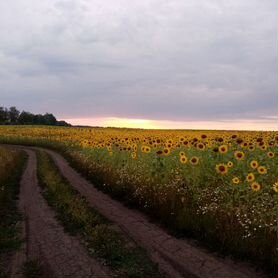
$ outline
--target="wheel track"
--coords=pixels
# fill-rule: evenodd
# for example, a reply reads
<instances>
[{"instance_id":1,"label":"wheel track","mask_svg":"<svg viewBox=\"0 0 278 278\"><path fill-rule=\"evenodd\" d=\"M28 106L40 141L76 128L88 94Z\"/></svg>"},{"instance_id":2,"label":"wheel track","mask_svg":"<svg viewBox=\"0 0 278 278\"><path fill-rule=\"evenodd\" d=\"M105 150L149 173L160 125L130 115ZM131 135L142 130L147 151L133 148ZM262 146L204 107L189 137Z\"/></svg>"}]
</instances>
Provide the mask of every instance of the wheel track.
<instances>
[{"instance_id":1,"label":"wheel track","mask_svg":"<svg viewBox=\"0 0 278 278\"><path fill-rule=\"evenodd\" d=\"M83 277L109 277L109 270L87 254L87 252L78 239L65 233L63 228L55 218L55 212L48 206L41 193L38 185L36 164L37 166L36 155L34 151L26 148L23 148L28 155L28 160L26 169L22 177L19 199L19 206L24 218L23 229L25 236L25 243L23 247L15 256L12 265L12 277L21 277L20 268L25 259L37 261L41 264L44 271L44 277L66 277L70 278Z\"/></svg>"}]
</instances>

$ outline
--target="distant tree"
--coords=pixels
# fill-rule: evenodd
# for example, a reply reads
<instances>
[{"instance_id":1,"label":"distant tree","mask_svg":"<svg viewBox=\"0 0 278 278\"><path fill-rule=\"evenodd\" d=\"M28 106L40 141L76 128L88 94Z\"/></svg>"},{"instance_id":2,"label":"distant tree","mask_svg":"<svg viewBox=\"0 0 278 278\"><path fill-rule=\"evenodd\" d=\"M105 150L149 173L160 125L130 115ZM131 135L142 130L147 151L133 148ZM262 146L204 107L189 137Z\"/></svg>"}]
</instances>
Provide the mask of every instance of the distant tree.
<instances>
[{"instance_id":1,"label":"distant tree","mask_svg":"<svg viewBox=\"0 0 278 278\"><path fill-rule=\"evenodd\" d=\"M23 111L22 111L19 116L18 119L18 123L20 124L27 125L34 124L34 118L35 118L33 114L29 112Z\"/></svg>"},{"instance_id":2,"label":"distant tree","mask_svg":"<svg viewBox=\"0 0 278 278\"><path fill-rule=\"evenodd\" d=\"M19 109L18 111L17 108L13 106L12 108L11 106L8 112L9 122L11 124L16 124L18 120L20 113Z\"/></svg>"},{"instance_id":3,"label":"distant tree","mask_svg":"<svg viewBox=\"0 0 278 278\"><path fill-rule=\"evenodd\" d=\"M7 124L9 118L8 116L8 112L6 108L2 107L0 107L0 124Z\"/></svg>"},{"instance_id":4,"label":"distant tree","mask_svg":"<svg viewBox=\"0 0 278 278\"><path fill-rule=\"evenodd\" d=\"M56 117L53 114L49 113L45 113L44 115L40 114L33 114L29 112L24 111L20 112L16 107L13 106L8 109L4 107L0 107L0 125L7 124L31 125L49 125L56 126L54 125L61 126L71 126L71 125L64 121L57 121Z\"/></svg>"},{"instance_id":5,"label":"distant tree","mask_svg":"<svg viewBox=\"0 0 278 278\"><path fill-rule=\"evenodd\" d=\"M56 125L57 121L54 115L52 114L47 113L43 116L44 120L44 124L49 125Z\"/></svg>"},{"instance_id":6,"label":"distant tree","mask_svg":"<svg viewBox=\"0 0 278 278\"><path fill-rule=\"evenodd\" d=\"M41 114L36 114L38 115L34 115L34 124L39 125L45 125L45 120L43 115Z\"/></svg>"}]
</instances>

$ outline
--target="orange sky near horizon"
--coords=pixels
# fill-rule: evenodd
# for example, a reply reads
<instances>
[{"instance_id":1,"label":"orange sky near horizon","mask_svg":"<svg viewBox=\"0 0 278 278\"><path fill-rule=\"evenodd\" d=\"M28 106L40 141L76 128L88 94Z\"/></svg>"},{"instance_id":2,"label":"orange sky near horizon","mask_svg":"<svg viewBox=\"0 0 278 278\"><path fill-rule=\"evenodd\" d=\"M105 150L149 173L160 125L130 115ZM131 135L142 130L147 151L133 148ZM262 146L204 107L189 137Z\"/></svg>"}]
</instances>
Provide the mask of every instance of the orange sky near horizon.
<instances>
[{"instance_id":1,"label":"orange sky near horizon","mask_svg":"<svg viewBox=\"0 0 278 278\"><path fill-rule=\"evenodd\" d=\"M86 125L90 126L113 127L139 128L148 129L196 129L237 130L251 130L278 131L278 117L271 117L264 119L256 119L252 120L252 119L213 121L180 121L160 120L138 119L127 118L109 117L101 117L97 118L80 118L64 119L68 122L74 125Z\"/></svg>"}]
</instances>

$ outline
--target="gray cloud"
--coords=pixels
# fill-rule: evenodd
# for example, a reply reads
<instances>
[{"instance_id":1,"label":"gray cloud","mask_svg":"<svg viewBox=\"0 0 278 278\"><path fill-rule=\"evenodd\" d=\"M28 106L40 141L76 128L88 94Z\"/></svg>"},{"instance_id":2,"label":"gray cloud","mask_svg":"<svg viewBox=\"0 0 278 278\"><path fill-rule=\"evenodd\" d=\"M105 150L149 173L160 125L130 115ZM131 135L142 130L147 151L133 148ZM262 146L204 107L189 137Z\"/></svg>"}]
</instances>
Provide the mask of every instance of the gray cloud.
<instances>
[{"instance_id":1,"label":"gray cloud","mask_svg":"<svg viewBox=\"0 0 278 278\"><path fill-rule=\"evenodd\" d=\"M259 0L197 0L184 1L178 0L145 0L137 1L121 0L117 1L107 0L52 0L41 2L34 0L12 0L0 2L0 105L16 105L20 108L37 112L52 111L60 117L80 117L113 116L179 120L210 119L257 118L277 115L278 97L278 85L275 79L278 69L278 58L277 43L278 27L277 20L278 4L276 0L263 1Z\"/></svg>"}]
</instances>

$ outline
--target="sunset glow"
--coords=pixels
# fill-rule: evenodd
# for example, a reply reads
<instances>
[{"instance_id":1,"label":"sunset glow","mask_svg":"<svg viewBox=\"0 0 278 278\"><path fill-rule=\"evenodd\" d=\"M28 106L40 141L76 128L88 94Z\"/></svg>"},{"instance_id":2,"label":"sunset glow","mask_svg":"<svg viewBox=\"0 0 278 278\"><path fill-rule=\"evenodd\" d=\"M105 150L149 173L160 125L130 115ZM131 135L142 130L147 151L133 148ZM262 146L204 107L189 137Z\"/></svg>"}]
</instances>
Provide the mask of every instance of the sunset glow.
<instances>
[{"instance_id":1,"label":"sunset glow","mask_svg":"<svg viewBox=\"0 0 278 278\"><path fill-rule=\"evenodd\" d=\"M278 130L278 117L268 117L264 119L237 120L235 121L231 120L213 121L179 121L159 120L139 119L135 119L112 117L102 117L98 118L86 118L64 119L74 125L98 126L107 127L135 128L152 129L206 129L229 130Z\"/></svg>"}]
</instances>

